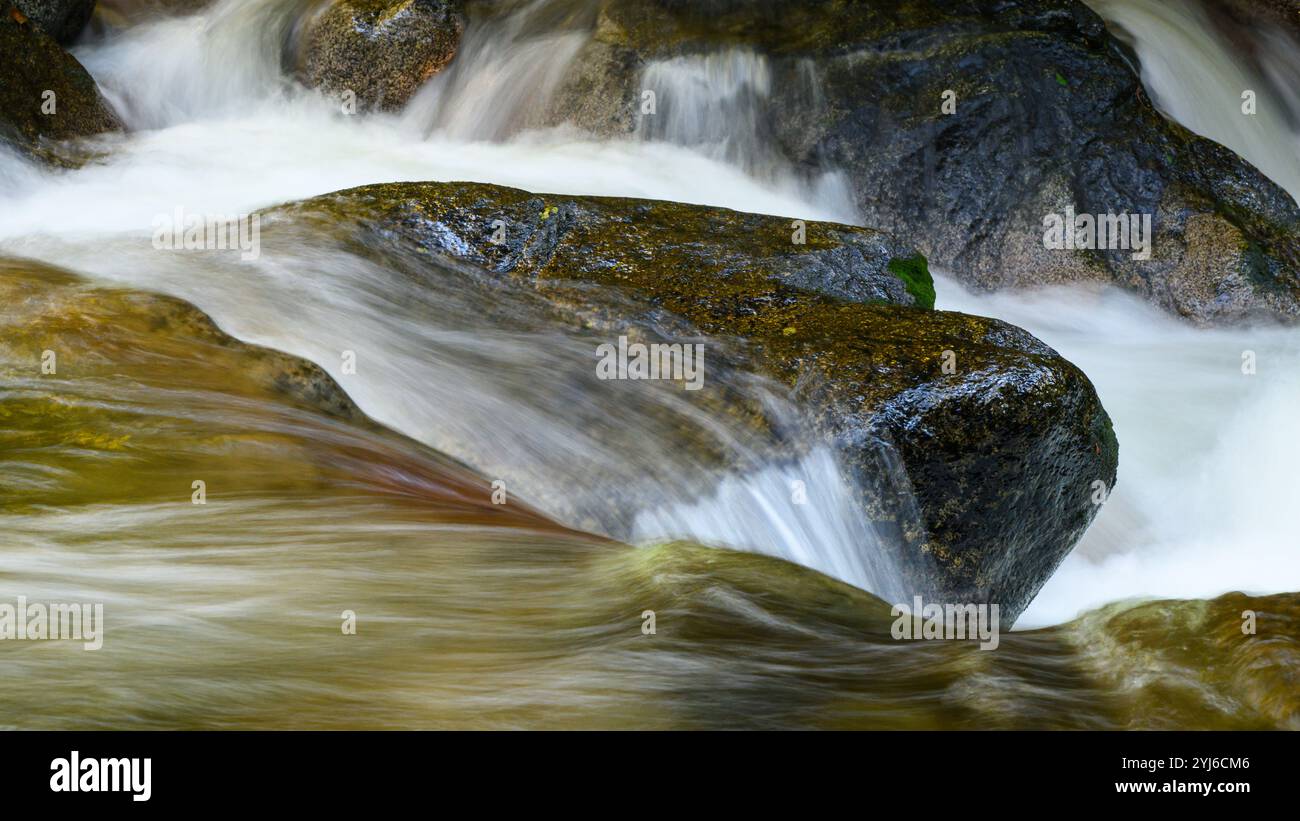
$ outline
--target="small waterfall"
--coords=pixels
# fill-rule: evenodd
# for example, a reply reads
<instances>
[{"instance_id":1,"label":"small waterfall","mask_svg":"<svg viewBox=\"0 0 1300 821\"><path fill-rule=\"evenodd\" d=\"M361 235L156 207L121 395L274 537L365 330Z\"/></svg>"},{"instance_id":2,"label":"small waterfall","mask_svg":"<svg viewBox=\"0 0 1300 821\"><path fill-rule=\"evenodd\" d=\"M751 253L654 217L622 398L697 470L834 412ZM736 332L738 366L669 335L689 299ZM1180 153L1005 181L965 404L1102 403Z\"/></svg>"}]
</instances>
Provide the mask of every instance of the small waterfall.
<instances>
[{"instance_id":1,"label":"small waterfall","mask_svg":"<svg viewBox=\"0 0 1300 821\"><path fill-rule=\"evenodd\" d=\"M551 0L538 0L506 16L473 22L464 35L458 55L449 68L426 83L408 105L402 118L408 127L454 140L503 140L526 129L542 125L549 100L565 76L572 60L590 37L590 29L569 23L556 27L545 15L553 10Z\"/></svg>"},{"instance_id":2,"label":"small waterfall","mask_svg":"<svg viewBox=\"0 0 1300 821\"><path fill-rule=\"evenodd\" d=\"M155 129L194 121L255 115L266 103L280 103L301 93L283 69L300 26L319 0L218 0L198 13L155 18L74 50L75 55L100 84L105 94L131 129Z\"/></svg>"},{"instance_id":3,"label":"small waterfall","mask_svg":"<svg viewBox=\"0 0 1300 821\"><path fill-rule=\"evenodd\" d=\"M850 488L845 485L835 455L829 447L819 446L794 464L764 466L755 474L742 476L733 474L723 478L710 500L687 501L666 509L648 509L638 514L633 529L633 541L654 543L668 539L685 539L711 545L743 544L758 552L792 561L871 591L889 601L904 601L910 596L873 523L859 509ZM860 549L845 549L856 544Z\"/></svg>"},{"instance_id":4,"label":"small waterfall","mask_svg":"<svg viewBox=\"0 0 1300 821\"><path fill-rule=\"evenodd\" d=\"M750 176L796 192L807 201L824 203L842 215L841 222L858 222L850 183L842 173L798 170L788 161L771 132L770 107L774 80L770 59L749 49L732 47L708 54L678 56L649 63L642 73L637 135L641 140L671 143L739 168ZM797 79L812 101L820 100L821 88L807 60L797 64Z\"/></svg>"},{"instance_id":5,"label":"small waterfall","mask_svg":"<svg viewBox=\"0 0 1300 821\"><path fill-rule=\"evenodd\" d=\"M644 70L642 81L643 94L654 94L653 98L644 98L637 133L643 139L664 141L692 148L721 160L735 164L750 172L769 172L779 159L765 130L764 108L771 94L772 77L767 58L747 49L733 48L720 52L697 56L684 56L650 63ZM652 101L653 111L645 110Z\"/></svg>"},{"instance_id":6,"label":"small waterfall","mask_svg":"<svg viewBox=\"0 0 1300 821\"><path fill-rule=\"evenodd\" d=\"M1088 0L1090 4L1137 53L1141 63L1143 82L1156 105L1175 121L1234 150L1300 201L1300 95L1296 83L1300 73L1300 45L1281 31L1262 29L1249 33L1257 51L1254 67L1217 34L1206 12L1194 1L1171 3L1162 0ZM1255 92L1256 114L1243 114L1243 92Z\"/></svg>"}]
</instances>

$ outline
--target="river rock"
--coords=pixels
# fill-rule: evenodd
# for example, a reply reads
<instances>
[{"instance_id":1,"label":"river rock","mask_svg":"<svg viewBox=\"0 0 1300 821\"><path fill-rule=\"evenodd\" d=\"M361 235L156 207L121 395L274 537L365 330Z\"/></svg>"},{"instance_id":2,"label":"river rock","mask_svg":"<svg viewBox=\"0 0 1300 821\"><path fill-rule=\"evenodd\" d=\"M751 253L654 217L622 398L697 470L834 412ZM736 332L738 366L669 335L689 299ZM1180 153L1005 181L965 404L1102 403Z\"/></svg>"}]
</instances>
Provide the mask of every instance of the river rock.
<instances>
[{"instance_id":1,"label":"river rock","mask_svg":"<svg viewBox=\"0 0 1300 821\"><path fill-rule=\"evenodd\" d=\"M306 25L299 61L299 75L307 84L337 96L351 91L362 109L400 110L426 80L446 66L454 56L465 24L457 0L333 0L323 5Z\"/></svg>"},{"instance_id":2,"label":"river rock","mask_svg":"<svg viewBox=\"0 0 1300 821\"><path fill-rule=\"evenodd\" d=\"M419 276L463 278L468 288L478 276L534 291L584 328L663 328L666 314L711 339L744 339L747 364L785 385L837 449L864 508L888 533L914 592L952 602L994 602L1013 621L1087 528L1116 475L1117 445L1109 420L1085 374L1026 332L998 320L932 310L932 284L924 258L886 232L808 221L803 245L792 241L791 220L677 203L615 198L553 196L473 183L403 183L351 189L273 210L263 218L265 239L291 223L347 232L350 246L402 249L427 261Z\"/></svg>"},{"instance_id":3,"label":"river rock","mask_svg":"<svg viewBox=\"0 0 1300 821\"><path fill-rule=\"evenodd\" d=\"M767 138L795 168L846 171L863 223L898 233L971 286L988 290L1059 283L1112 283L1142 295L1162 308L1201 323L1300 319L1300 210L1289 195L1232 152L1163 118L1146 96L1131 59L1094 12L1075 0L974 0L964 3L896 0L848 5L832 0L790 4L767 0L710 0L693 4L664 0L603 0L590 42L569 68L569 77L555 96L552 116L605 135L645 130L641 108L645 68L656 61L732 50L755 55L766 71L752 128ZM1069 208L1078 214L1146 214L1152 218L1154 234L1150 259L1135 259L1129 250L1046 248L1044 220ZM674 105L659 88L658 112Z\"/></svg>"},{"instance_id":4,"label":"river rock","mask_svg":"<svg viewBox=\"0 0 1300 821\"><path fill-rule=\"evenodd\" d=\"M70 44L82 33L94 12L97 0L15 0L18 9L34 23L61 44Z\"/></svg>"},{"instance_id":5,"label":"river rock","mask_svg":"<svg viewBox=\"0 0 1300 821\"><path fill-rule=\"evenodd\" d=\"M413 502L420 513L442 521L471 519L545 534L560 528L520 503L493 505L486 480L460 464L369 419L323 369L310 361L231 338L198 308L177 298L89 282L70 272L41 263L0 257L0 378L6 446L25 457L10 464L0 478L0 492L6 511L67 509L82 505L190 505L194 479L204 480L210 503L281 504L367 496L376 504Z\"/></svg>"},{"instance_id":6,"label":"river rock","mask_svg":"<svg viewBox=\"0 0 1300 821\"><path fill-rule=\"evenodd\" d=\"M94 80L79 62L7 0L0 0L0 74L5 78L0 84L0 143L8 144L25 154L53 162L65 162L51 143L122 128L121 122L100 93Z\"/></svg>"}]
</instances>

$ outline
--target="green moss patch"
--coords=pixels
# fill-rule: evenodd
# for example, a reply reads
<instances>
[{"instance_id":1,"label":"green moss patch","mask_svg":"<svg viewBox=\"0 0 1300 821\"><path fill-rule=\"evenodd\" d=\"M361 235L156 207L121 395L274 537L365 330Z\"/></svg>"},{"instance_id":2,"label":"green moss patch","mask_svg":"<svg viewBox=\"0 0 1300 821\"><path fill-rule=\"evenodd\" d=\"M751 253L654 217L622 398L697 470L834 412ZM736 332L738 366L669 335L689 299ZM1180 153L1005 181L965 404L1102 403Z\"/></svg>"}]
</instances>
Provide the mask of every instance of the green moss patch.
<instances>
[{"instance_id":1,"label":"green moss patch","mask_svg":"<svg viewBox=\"0 0 1300 821\"><path fill-rule=\"evenodd\" d=\"M917 300L918 306L927 309L934 309L936 295L932 275L930 274L925 256L917 252L909 257L896 257L890 260L887 266L888 271L904 283L908 292Z\"/></svg>"}]
</instances>

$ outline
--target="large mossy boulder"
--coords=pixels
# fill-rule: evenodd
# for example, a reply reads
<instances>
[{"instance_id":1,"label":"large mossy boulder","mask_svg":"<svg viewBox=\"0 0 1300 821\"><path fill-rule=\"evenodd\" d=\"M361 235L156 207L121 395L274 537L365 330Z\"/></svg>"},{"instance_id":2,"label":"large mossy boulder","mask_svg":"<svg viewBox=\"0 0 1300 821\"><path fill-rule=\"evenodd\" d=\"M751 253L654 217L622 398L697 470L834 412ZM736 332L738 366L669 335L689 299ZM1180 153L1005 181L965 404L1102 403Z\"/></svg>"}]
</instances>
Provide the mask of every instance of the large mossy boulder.
<instances>
[{"instance_id":1,"label":"large mossy boulder","mask_svg":"<svg viewBox=\"0 0 1300 821\"><path fill-rule=\"evenodd\" d=\"M405 105L423 83L447 65L455 55L465 25L458 0L326 0L305 25L297 74L309 85L333 95L354 94L357 104L366 109L397 110Z\"/></svg>"},{"instance_id":2,"label":"large mossy boulder","mask_svg":"<svg viewBox=\"0 0 1300 821\"><path fill-rule=\"evenodd\" d=\"M632 199L554 196L474 183L405 183L361 187L274 209L263 218L267 242L294 225L345 233L355 248L394 248L427 261L417 276L457 278L470 288L484 274L501 285L535 293L577 325L609 335L673 327L675 333L743 342L736 360L784 384L836 448L864 509L889 533L911 590L948 602L998 602L1011 620L1023 609L1084 531L1097 511L1097 487L1114 485L1118 447L1108 418L1085 374L1028 333L998 320L932 310L933 290L924 259L887 233L827 223L807 222L799 244L790 220L700 206Z\"/></svg>"},{"instance_id":3,"label":"large mossy boulder","mask_svg":"<svg viewBox=\"0 0 1300 821\"><path fill-rule=\"evenodd\" d=\"M53 162L65 161L53 143L121 128L121 122L100 93L94 80L78 62L7 0L0 0L0 110L0 144L7 144L25 155Z\"/></svg>"},{"instance_id":4,"label":"large mossy boulder","mask_svg":"<svg viewBox=\"0 0 1300 821\"><path fill-rule=\"evenodd\" d=\"M72 43L83 31L93 15L97 0L15 0L17 8L29 19L58 42L66 45Z\"/></svg>"},{"instance_id":5,"label":"large mossy boulder","mask_svg":"<svg viewBox=\"0 0 1300 821\"><path fill-rule=\"evenodd\" d=\"M647 67L658 61L738 50L756 53L767 72L757 115L742 126L765 136L794 167L847 172L863 222L907 237L938 264L979 289L1075 282L1116 283L1175 313L1206 324L1258 319L1300 320L1300 211L1290 196L1242 159L1160 116L1147 97L1130 58L1095 13L1076 0L890 0L868 3L819 0L793 4L769 0L602 0L589 45L578 55L553 103L552 120L566 120L603 135L647 130L640 108ZM1134 259L1130 250L1057 250L1044 247L1045 218L1069 208L1078 214L1150 214L1155 228L1150 259ZM674 105L659 88L658 111Z\"/></svg>"}]
</instances>

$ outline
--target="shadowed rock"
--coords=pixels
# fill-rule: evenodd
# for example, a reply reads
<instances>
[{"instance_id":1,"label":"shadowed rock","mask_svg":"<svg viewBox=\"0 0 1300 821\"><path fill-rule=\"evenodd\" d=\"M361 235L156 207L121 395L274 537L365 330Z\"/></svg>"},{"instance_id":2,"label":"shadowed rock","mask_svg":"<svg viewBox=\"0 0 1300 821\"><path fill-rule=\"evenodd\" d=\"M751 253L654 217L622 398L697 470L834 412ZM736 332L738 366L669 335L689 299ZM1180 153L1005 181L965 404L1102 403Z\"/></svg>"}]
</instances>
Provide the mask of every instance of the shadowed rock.
<instances>
[{"instance_id":1,"label":"shadowed rock","mask_svg":"<svg viewBox=\"0 0 1300 821\"><path fill-rule=\"evenodd\" d=\"M96 0L16 0L17 8L35 24L61 44L70 44L78 37L92 17L96 4Z\"/></svg>"},{"instance_id":2,"label":"shadowed rock","mask_svg":"<svg viewBox=\"0 0 1300 821\"><path fill-rule=\"evenodd\" d=\"M0 0L0 74L5 78L0 84L0 142L12 146L27 155L53 162L65 162L51 143L122 128L121 122L99 92L94 80L78 62L7 0Z\"/></svg>"}]
</instances>

